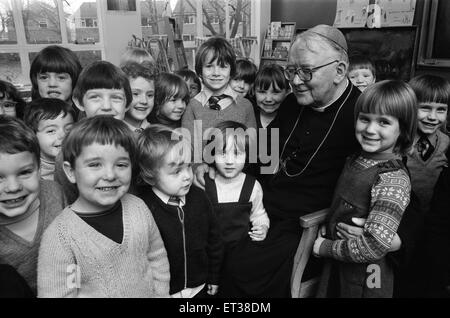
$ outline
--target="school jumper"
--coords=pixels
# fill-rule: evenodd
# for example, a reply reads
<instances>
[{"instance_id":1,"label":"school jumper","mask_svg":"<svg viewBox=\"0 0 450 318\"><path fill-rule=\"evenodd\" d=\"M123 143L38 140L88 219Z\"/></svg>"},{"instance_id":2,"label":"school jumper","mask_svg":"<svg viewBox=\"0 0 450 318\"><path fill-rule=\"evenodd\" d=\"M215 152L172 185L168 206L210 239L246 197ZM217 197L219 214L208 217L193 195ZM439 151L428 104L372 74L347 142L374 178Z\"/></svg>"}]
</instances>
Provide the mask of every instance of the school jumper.
<instances>
[{"instance_id":1,"label":"school jumper","mask_svg":"<svg viewBox=\"0 0 450 318\"><path fill-rule=\"evenodd\" d=\"M195 186L191 186L189 192L184 199L184 205L180 211L175 206L169 205L158 197L149 185L139 187L139 195L151 210L159 229L167 251L170 267L171 278L170 283L170 295L174 294L189 288L195 288L204 284L211 284L218 285L220 269L223 256L223 244L217 219L210 203L204 192Z\"/></svg>"},{"instance_id":2,"label":"school jumper","mask_svg":"<svg viewBox=\"0 0 450 318\"><path fill-rule=\"evenodd\" d=\"M100 233L84 221L68 206L45 231L39 252L38 273L38 297L111 297L115 298L124 297L163 297L168 296L169 288L169 265L165 248L156 224L146 205L138 198L127 193L121 199L123 218L123 239L120 244Z\"/></svg>"},{"instance_id":3,"label":"school jumper","mask_svg":"<svg viewBox=\"0 0 450 318\"><path fill-rule=\"evenodd\" d=\"M256 128L256 122L252 105L248 99L238 96L236 92L228 85L223 94L227 96L219 102L220 110L209 109L208 102L213 93L206 87L190 101L182 118L182 127L187 129L190 133L191 139L194 146L195 156L202 156L201 152L207 141L203 139L203 134L210 128L225 121L234 121L243 124L248 128Z\"/></svg>"},{"instance_id":4,"label":"school jumper","mask_svg":"<svg viewBox=\"0 0 450 318\"><path fill-rule=\"evenodd\" d=\"M336 188L327 225L327 237L320 246L319 255L327 258L320 282L318 293L318 297L370 298L375 297L392 297L393 291L393 269L384 256L388 253L392 241L410 199L410 182L407 170L400 159L396 159L396 154L381 154L359 155L350 157L345 166ZM353 224L351 217L367 218L362 236L346 240L338 237L336 227L337 223ZM378 281L374 281L375 287L368 282L374 268L379 271Z\"/></svg>"},{"instance_id":5,"label":"school jumper","mask_svg":"<svg viewBox=\"0 0 450 318\"><path fill-rule=\"evenodd\" d=\"M41 180L38 206L39 212L38 222L36 232L33 241L30 242L13 233L5 226L0 226L0 257L1 263L8 264L15 268L20 275L24 278L34 293L35 295L37 291L37 273L38 251L44 231L61 211L63 210L66 205L62 190L59 185L52 181L46 180Z\"/></svg>"},{"instance_id":6,"label":"school jumper","mask_svg":"<svg viewBox=\"0 0 450 318\"><path fill-rule=\"evenodd\" d=\"M434 187L443 167L447 166L447 159L445 153L449 147L449 137L445 134L438 130L436 133L437 141L434 152L431 155L426 161L423 160L417 150L416 144L413 147L411 153L408 154L407 168L410 170L412 187L419 197L422 209L426 213L429 209Z\"/></svg>"}]
</instances>

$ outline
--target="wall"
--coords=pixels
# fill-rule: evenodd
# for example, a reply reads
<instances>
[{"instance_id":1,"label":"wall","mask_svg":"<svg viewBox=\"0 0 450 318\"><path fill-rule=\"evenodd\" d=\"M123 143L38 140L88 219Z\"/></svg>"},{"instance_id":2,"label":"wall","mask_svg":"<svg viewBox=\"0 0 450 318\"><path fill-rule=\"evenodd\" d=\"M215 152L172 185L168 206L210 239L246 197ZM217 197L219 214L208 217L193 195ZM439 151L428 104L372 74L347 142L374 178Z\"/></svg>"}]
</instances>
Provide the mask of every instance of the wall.
<instances>
[{"instance_id":1,"label":"wall","mask_svg":"<svg viewBox=\"0 0 450 318\"><path fill-rule=\"evenodd\" d=\"M279 21L296 22L296 28L309 28L319 24L326 24L333 25L336 11L337 0L271 0L271 21ZM448 78L450 81L450 68L422 67L416 66L414 71L415 75L426 73L438 75ZM423 11L423 0L416 0L416 9L413 24L419 26L418 32L420 32L421 23Z\"/></svg>"},{"instance_id":2,"label":"wall","mask_svg":"<svg viewBox=\"0 0 450 318\"><path fill-rule=\"evenodd\" d=\"M102 1L101 4L103 7L103 14L102 18L103 22L103 39L105 47L105 60L117 65L119 65L120 57L126 49L128 43L132 38L132 33L141 39L142 35L140 13L139 7L136 11L107 11L106 6L106 1Z\"/></svg>"}]
</instances>

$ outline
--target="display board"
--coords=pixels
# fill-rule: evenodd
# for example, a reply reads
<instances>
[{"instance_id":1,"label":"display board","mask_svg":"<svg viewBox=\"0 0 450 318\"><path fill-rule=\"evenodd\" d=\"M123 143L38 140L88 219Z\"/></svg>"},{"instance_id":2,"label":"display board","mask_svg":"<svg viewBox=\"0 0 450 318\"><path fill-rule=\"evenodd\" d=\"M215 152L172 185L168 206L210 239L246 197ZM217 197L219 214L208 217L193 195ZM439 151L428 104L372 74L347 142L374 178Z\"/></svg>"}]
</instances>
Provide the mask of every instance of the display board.
<instances>
[{"instance_id":1,"label":"display board","mask_svg":"<svg viewBox=\"0 0 450 318\"><path fill-rule=\"evenodd\" d=\"M340 29L346 37L349 51L349 55L361 55L369 57L375 63L377 75L377 80L390 79L401 79L407 81L414 76L414 72L416 61L418 39L417 26L410 26L408 27L395 27L375 28L371 29L365 28L342 28ZM298 29L297 34L306 30L304 29Z\"/></svg>"}]
</instances>

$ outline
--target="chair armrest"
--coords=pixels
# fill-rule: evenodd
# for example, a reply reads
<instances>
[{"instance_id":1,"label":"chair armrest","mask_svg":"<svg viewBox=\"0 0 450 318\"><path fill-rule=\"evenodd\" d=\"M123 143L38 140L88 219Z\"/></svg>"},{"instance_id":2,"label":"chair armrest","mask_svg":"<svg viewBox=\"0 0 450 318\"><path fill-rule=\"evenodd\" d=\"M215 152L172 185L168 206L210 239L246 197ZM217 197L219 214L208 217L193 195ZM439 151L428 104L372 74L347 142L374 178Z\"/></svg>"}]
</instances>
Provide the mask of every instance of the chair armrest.
<instances>
[{"instance_id":1,"label":"chair armrest","mask_svg":"<svg viewBox=\"0 0 450 318\"><path fill-rule=\"evenodd\" d=\"M315 226L320 224L324 222L328 213L329 213L329 208L327 208L300 217L300 226L303 228L307 228Z\"/></svg>"}]
</instances>

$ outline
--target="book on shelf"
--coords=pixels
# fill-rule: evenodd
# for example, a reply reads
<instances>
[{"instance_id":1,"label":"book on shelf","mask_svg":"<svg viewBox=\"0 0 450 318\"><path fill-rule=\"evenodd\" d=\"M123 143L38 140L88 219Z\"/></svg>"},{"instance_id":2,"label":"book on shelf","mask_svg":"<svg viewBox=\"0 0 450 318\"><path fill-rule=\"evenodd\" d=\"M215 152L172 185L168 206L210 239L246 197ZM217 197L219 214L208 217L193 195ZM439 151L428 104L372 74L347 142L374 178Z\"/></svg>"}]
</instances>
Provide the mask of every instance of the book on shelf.
<instances>
[{"instance_id":1,"label":"book on shelf","mask_svg":"<svg viewBox=\"0 0 450 318\"><path fill-rule=\"evenodd\" d=\"M272 57L282 59L287 59L290 46L290 42L277 42L274 48L273 49Z\"/></svg>"},{"instance_id":2,"label":"book on shelf","mask_svg":"<svg viewBox=\"0 0 450 318\"><path fill-rule=\"evenodd\" d=\"M263 56L266 57L272 57L272 48L273 44L271 39L265 39L264 46Z\"/></svg>"},{"instance_id":3,"label":"book on shelf","mask_svg":"<svg viewBox=\"0 0 450 318\"><path fill-rule=\"evenodd\" d=\"M281 21L273 21L272 23L271 21L270 27L271 33L270 31L271 38L278 38L280 33L281 27Z\"/></svg>"}]
</instances>

